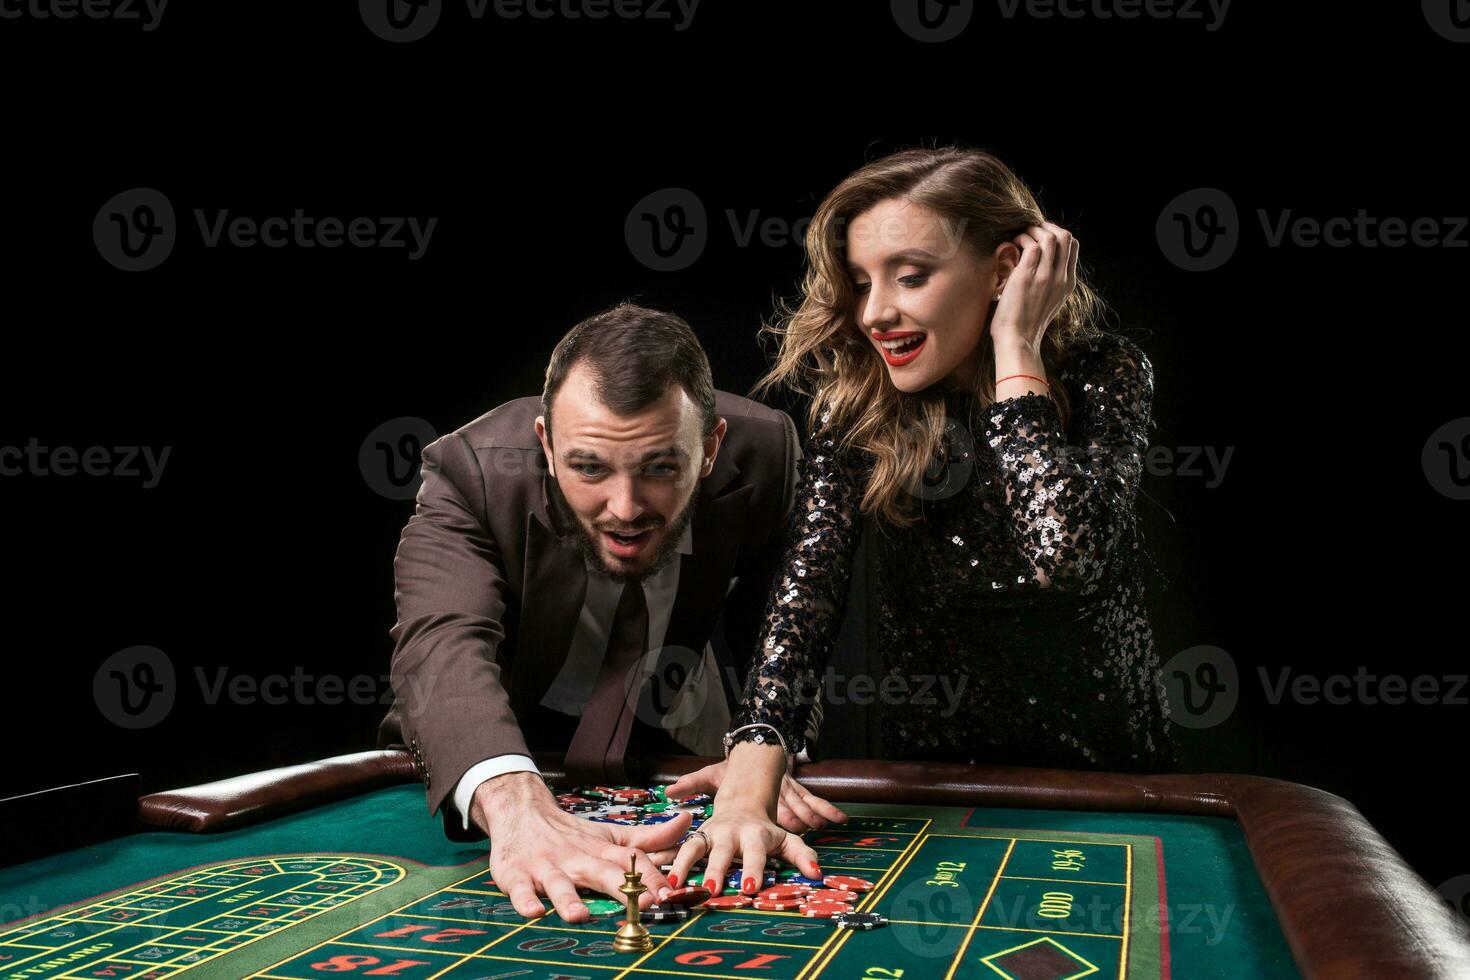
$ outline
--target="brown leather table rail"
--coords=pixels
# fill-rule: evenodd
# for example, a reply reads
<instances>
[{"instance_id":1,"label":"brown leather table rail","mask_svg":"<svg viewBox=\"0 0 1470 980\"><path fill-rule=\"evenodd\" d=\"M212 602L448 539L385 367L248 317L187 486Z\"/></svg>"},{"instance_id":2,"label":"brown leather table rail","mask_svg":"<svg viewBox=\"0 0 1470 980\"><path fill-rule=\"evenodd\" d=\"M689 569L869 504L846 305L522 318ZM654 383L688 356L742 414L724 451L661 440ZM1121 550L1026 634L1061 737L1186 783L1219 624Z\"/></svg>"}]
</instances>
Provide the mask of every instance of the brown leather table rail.
<instances>
[{"instance_id":1,"label":"brown leather table rail","mask_svg":"<svg viewBox=\"0 0 1470 980\"><path fill-rule=\"evenodd\" d=\"M795 775L813 793L833 801L1185 814L1231 818L1238 822L1298 966L1307 977L1337 980L1396 980L1400 978L1470 978L1470 930L1349 802L1326 791L1270 778L1228 774L1132 775L992 766L860 760L829 760L799 766ZM410 755L400 750L375 750L142 797L138 817L143 828L207 832L233 828L392 784L417 780ZM685 757L628 761L629 778L641 785L664 784L715 760ZM564 782L559 756L537 753L536 762L549 781Z\"/></svg>"}]
</instances>

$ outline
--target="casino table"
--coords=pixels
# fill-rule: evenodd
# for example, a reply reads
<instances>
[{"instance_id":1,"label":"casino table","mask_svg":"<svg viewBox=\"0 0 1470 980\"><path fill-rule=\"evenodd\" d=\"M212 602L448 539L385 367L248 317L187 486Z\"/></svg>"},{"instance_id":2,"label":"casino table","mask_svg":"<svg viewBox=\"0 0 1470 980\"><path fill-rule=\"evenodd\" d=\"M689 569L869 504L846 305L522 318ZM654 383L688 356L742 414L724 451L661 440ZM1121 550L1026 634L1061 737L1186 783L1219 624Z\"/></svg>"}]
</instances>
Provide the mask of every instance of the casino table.
<instances>
[{"instance_id":1,"label":"casino table","mask_svg":"<svg viewBox=\"0 0 1470 980\"><path fill-rule=\"evenodd\" d=\"M1320 790L1277 780L1235 775L1131 775L924 763L830 760L799 766L796 776L814 792L842 805L850 821L806 834L825 871L871 880L858 909L886 915L887 925L861 932L787 911L695 910L683 922L650 924L651 952L625 955L611 948L620 914L569 925L552 912L533 921L520 917L488 875L486 841L453 840L429 813L412 758L402 751L370 751L136 798L124 776L0 802L6 830L24 840L74 832L87 842L0 869L0 978L304 978L338 974L407 978L620 978L624 977L807 978L1079 978L1470 977L1470 933L1348 802ZM710 759L628 760L629 777L640 786L665 785ZM537 754L543 774L560 781L560 759Z\"/></svg>"}]
</instances>

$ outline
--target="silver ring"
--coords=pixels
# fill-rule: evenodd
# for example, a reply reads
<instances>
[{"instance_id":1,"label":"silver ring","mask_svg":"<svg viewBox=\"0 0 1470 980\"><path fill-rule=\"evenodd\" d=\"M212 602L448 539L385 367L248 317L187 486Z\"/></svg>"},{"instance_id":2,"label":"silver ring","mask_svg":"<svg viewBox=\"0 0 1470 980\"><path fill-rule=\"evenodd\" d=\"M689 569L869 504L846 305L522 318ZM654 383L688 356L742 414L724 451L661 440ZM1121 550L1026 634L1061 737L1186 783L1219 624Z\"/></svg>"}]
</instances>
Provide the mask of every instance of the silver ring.
<instances>
[{"instance_id":1,"label":"silver ring","mask_svg":"<svg viewBox=\"0 0 1470 980\"><path fill-rule=\"evenodd\" d=\"M680 842L681 846L691 838L696 836L702 839L704 843L706 851L706 857L712 850L712 845L706 834L701 830L694 830L684 835Z\"/></svg>"}]
</instances>

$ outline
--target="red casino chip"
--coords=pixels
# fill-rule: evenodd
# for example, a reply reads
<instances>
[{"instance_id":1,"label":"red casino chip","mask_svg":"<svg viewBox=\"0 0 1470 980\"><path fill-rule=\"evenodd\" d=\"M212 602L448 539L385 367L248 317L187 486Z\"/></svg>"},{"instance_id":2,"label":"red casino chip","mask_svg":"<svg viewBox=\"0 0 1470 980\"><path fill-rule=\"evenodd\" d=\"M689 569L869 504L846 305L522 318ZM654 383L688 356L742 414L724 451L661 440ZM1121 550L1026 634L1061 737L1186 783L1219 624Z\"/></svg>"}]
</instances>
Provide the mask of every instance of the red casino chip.
<instances>
[{"instance_id":1,"label":"red casino chip","mask_svg":"<svg viewBox=\"0 0 1470 980\"><path fill-rule=\"evenodd\" d=\"M799 885L775 885L761 890L757 897L764 900L783 901L801 898L812 891L811 886Z\"/></svg>"},{"instance_id":2,"label":"red casino chip","mask_svg":"<svg viewBox=\"0 0 1470 980\"><path fill-rule=\"evenodd\" d=\"M673 889L659 904L667 905L694 906L711 900L711 891L698 885Z\"/></svg>"},{"instance_id":3,"label":"red casino chip","mask_svg":"<svg viewBox=\"0 0 1470 980\"><path fill-rule=\"evenodd\" d=\"M814 902L802 904L800 911L802 915L808 917L832 917L837 915L850 913L854 911L853 905L844 902Z\"/></svg>"},{"instance_id":4,"label":"red casino chip","mask_svg":"<svg viewBox=\"0 0 1470 980\"><path fill-rule=\"evenodd\" d=\"M862 894L857 892L824 888L811 891L806 897L806 901L835 901L855 904L862 900Z\"/></svg>"},{"instance_id":5,"label":"red casino chip","mask_svg":"<svg viewBox=\"0 0 1470 980\"><path fill-rule=\"evenodd\" d=\"M801 908L804 904L796 898L783 900L758 898L752 901L752 907L757 910L774 912L795 911Z\"/></svg>"},{"instance_id":6,"label":"red casino chip","mask_svg":"<svg viewBox=\"0 0 1470 980\"><path fill-rule=\"evenodd\" d=\"M699 907L719 910L745 908L751 905L752 899L747 896L739 894L730 894L710 898Z\"/></svg>"},{"instance_id":7,"label":"red casino chip","mask_svg":"<svg viewBox=\"0 0 1470 980\"><path fill-rule=\"evenodd\" d=\"M858 877L839 875L828 875L823 878L823 884L830 888L849 891L864 892L871 890L875 887L873 882Z\"/></svg>"}]
</instances>

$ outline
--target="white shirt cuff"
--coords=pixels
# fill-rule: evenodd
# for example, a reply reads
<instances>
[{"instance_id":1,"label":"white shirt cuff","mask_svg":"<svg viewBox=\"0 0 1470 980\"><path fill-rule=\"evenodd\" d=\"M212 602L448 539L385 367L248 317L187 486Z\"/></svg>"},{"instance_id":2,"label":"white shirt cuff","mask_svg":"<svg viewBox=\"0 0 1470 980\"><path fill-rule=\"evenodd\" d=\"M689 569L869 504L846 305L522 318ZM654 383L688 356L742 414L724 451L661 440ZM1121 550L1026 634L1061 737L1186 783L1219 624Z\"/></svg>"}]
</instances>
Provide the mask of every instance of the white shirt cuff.
<instances>
[{"instance_id":1,"label":"white shirt cuff","mask_svg":"<svg viewBox=\"0 0 1470 980\"><path fill-rule=\"evenodd\" d=\"M540 772L532 759L526 755L507 754L483 761L471 767L461 778L454 792L453 799L456 806L462 814L464 829L468 831L470 823L469 813L474 792L485 780L511 772Z\"/></svg>"}]
</instances>

